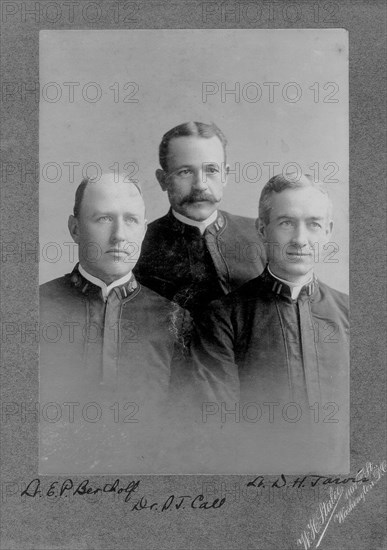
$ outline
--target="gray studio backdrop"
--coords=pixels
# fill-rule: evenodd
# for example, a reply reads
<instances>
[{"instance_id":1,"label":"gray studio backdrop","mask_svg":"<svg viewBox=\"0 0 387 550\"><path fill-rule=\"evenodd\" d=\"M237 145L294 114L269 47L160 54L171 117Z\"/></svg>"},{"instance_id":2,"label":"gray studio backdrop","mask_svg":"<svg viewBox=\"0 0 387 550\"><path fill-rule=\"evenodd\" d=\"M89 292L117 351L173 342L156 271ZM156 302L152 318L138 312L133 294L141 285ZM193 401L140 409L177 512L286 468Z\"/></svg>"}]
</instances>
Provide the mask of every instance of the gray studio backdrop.
<instances>
[{"instance_id":1,"label":"gray studio backdrop","mask_svg":"<svg viewBox=\"0 0 387 550\"><path fill-rule=\"evenodd\" d=\"M126 173L142 185L149 222L161 216L168 210L167 196L160 189L154 175L158 162L158 146L163 134L175 125L190 120L216 123L228 138L228 160L231 170L221 208L236 214L256 217L260 191L271 175L285 171L302 170L326 182L334 204L334 232L326 261L318 267L318 273L325 282L342 291L348 292L348 190L348 48L347 31L339 29L274 30L185 30L62 31L40 31L40 279L42 283L71 271L77 259L67 228L67 219L72 210L75 189L84 175L95 175L108 169Z\"/></svg>"}]
</instances>

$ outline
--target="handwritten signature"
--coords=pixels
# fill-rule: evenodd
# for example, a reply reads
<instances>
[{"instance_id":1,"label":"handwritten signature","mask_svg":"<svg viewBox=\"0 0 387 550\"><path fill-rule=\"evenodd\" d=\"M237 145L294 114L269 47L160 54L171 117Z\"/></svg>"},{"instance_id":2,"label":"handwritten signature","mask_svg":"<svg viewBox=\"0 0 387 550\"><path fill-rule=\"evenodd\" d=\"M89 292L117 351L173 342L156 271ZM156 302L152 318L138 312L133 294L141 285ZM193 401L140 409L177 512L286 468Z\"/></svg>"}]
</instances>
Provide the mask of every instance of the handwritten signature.
<instances>
[{"instance_id":1,"label":"handwritten signature","mask_svg":"<svg viewBox=\"0 0 387 550\"><path fill-rule=\"evenodd\" d=\"M300 477L298 477L294 480L288 480L284 474L283 474L274 481L266 482L264 476L258 476L253 480L247 483L247 487L251 486L259 488L265 488L267 483L271 487L280 489L285 487L298 488L302 488L308 485L314 487L319 484L322 485L344 485L348 483L365 483L370 480L366 477L361 478L358 473L356 477L351 477L345 478L324 476L320 475L307 475Z\"/></svg>"},{"instance_id":2,"label":"handwritten signature","mask_svg":"<svg viewBox=\"0 0 387 550\"><path fill-rule=\"evenodd\" d=\"M361 501L365 502L365 496L368 492L381 478L387 472L387 462L385 460L378 465L374 465L370 462L356 474L354 483L346 488L339 486L335 488L330 487L329 492L329 499L319 504L319 507L315 514L309 520L305 529L297 541L297 544L307 550L315 543L315 548L318 548L327 530L332 518L341 524L351 512ZM339 503L343 496L346 503L339 509L337 508ZM361 482L361 484L355 484Z\"/></svg>"},{"instance_id":3,"label":"handwritten signature","mask_svg":"<svg viewBox=\"0 0 387 550\"><path fill-rule=\"evenodd\" d=\"M53 500L62 498L109 493L121 494L125 495L124 502L126 503L131 502L131 511L149 510L163 512L170 509L181 510L187 508L205 510L222 508L226 501L226 497L207 500L202 493L194 496L190 495L169 495L167 498L156 501L144 496L134 498L135 493L139 493L140 481L130 481L126 485L122 485L121 480L117 479L112 483L107 483L101 486L93 486L89 479L85 479L79 483L74 483L73 479L67 478L63 482L53 481L48 487L43 488L39 478L34 478L21 493L22 497L40 498L45 497Z\"/></svg>"}]
</instances>

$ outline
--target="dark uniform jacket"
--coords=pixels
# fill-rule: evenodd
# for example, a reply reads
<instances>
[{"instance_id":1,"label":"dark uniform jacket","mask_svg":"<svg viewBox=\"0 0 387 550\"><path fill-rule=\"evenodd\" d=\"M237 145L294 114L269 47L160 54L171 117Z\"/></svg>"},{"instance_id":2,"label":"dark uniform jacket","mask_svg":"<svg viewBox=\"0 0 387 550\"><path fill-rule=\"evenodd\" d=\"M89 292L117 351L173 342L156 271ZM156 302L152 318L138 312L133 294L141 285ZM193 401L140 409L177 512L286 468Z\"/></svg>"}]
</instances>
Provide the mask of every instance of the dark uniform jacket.
<instances>
[{"instance_id":1,"label":"dark uniform jacket","mask_svg":"<svg viewBox=\"0 0 387 550\"><path fill-rule=\"evenodd\" d=\"M316 403L334 402L338 404L348 400L349 360L348 326L348 297L315 279L302 289L297 300L292 300L290 288L276 279L266 269L263 274L222 299L212 303L203 317L197 320L192 352L196 365L198 378L205 394L215 400L229 399L245 403L271 401L287 403L295 402L304 408L312 407Z\"/></svg>"},{"instance_id":2,"label":"dark uniform jacket","mask_svg":"<svg viewBox=\"0 0 387 550\"><path fill-rule=\"evenodd\" d=\"M42 285L40 291L40 402L43 413L43 422L41 432L41 470L47 473L70 472L153 472L152 465L162 448L158 439L160 428L155 425L168 403L175 370L185 365L185 345L183 328L189 314L173 303L137 282L133 276L128 282L111 290L105 303L100 288L84 278L76 267L72 273Z\"/></svg>"},{"instance_id":3,"label":"dark uniform jacket","mask_svg":"<svg viewBox=\"0 0 387 550\"><path fill-rule=\"evenodd\" d=\"M84 278L76 267L72 273L42 285L40 290L41 362L41 380L44 389L52 386L53 392L66 396L88 394L102 398L120 395L142 402L150 399L161 400L167 395L171 377L171 364L183 351L182 329L186 313L180 307L137 282L133 276L129 282L111 290L106 302L102 299L101 289Z\"/></svg>"},{"instance_id":4,"label":"dark uniform jacket","mask_svg":"<svg viewBox=\"0 0 387 550\"><path fill-rule=\"evenodd\" d=\"M234 215L219 210L217 220L207 228L202 237L198 228L183 223L176 219L171 211L165 216L156 220L149 225L142 247L141 255L134 272L139 281L160 294L176 302L193 313L200 312L211 300L219 298L236 289L244 283L260 274L264 267L264 247L259 238L252 219Z\"/></svg>"},{"instance_id":5,"label":"dark uniform jacket","mask_svg":"<svg viewBox=\"0 0 387 550\"><path fill-rule=\"evenodd\" d=\"M237 290L210 304L207 311L196 318L191 347L193 369L189 371L181 389L181 410L190 409L184 418L192 438L184 443L188 462L194 454L202 472L221 471L225 473L299 474L308 472L321 474L344 473L349 471L349 386L348 297L316 280L303 287L297 299L292 300L290 288L273 277L266 269L263 274L245 284Z\"/></svg>"}]
</instances>

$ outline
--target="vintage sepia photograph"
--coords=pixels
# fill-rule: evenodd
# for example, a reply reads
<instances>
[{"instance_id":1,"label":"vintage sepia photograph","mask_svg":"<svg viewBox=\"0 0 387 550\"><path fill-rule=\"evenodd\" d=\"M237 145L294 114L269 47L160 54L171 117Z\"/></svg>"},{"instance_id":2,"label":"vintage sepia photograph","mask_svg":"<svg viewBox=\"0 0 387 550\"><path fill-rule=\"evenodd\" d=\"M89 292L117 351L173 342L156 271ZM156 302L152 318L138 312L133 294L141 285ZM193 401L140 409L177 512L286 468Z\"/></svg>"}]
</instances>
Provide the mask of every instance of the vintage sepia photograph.
<instances>
[{"instance_id":1,"label":"vintage sepia photograph","mask_svg":"<svg viewBox=\"0 0 387 550\"><path fill-rule=\"evenodd\" d=\"M348 39L345 29L307 30L213 30L61 31L40 31L40 256L40 473L150 474L253 473L349 472L348 134Z\"/></svg>"}]
</instances>

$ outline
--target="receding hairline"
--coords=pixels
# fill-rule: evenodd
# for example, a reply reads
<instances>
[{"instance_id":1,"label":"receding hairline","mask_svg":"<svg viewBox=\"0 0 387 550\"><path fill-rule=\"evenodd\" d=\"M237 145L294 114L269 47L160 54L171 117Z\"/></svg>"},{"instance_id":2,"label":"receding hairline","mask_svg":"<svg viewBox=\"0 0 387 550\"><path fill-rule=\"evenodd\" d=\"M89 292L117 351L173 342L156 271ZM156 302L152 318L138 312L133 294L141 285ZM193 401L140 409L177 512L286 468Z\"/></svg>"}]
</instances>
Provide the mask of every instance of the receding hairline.
<instances>
[{"instance_id":1,"label":"receding hairline","mask_svg":"<svg viewBox=\"0 0 387 550\"><path fill-rule=\"evenodd\" d=\"M137 184L137 183L131 180L126 180L127 176L123 174L117 176L114 172L107 172L98 177L87 177L82 180L76 191L73 212L74 217L79 217L82 204L84 201L84 196L88 188L92 188L98 185L120 185L128 186L128 188L131 197L139 197L145 211L145 206L141 189Z\"/></svg>"},{"instance_id":2,"label":"receding hairline","mask_svg":"<svg viewBox=\"0 0 387 550\"><path fill-rule=\"evenodd\" d=\"M135 194L142 196L142 192L139 186L133 180L127 179L127 175L123 174L118 175L113 172L105 172L98 178L89 178L86 188L90 185L110 183L112 182L116 185L120 184L127 185L132 189L135 190Z\"/></svg>"}]
</instances>

